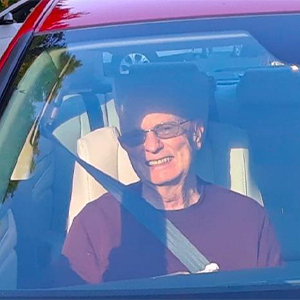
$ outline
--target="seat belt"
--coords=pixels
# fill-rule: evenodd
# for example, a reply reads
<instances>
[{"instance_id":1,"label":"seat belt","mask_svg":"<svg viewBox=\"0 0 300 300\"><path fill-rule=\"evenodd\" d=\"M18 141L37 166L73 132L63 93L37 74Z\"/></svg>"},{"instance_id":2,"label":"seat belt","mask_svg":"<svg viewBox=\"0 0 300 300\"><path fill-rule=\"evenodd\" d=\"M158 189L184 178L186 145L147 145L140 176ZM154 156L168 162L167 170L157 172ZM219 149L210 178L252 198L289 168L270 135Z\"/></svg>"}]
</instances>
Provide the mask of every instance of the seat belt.
<instances>
[{"instance_id":1,"label":"seat belt","mask_svg":"<svg viewBox=\"0 0 300 300\"><path fill-rule=\"evenodd\" d=\"M94 93L90 92L83 92L79 94L82 96L86 110L90 126L90 130L93 131L104 126L103 118L102 115L99 102L97 97Z\"/></svg>"},{"instance_id":2,"label":"seat belt","mask_svg":"<svg viewBox=\"0 0 300 300\"><path fill-rule=\"evenodd\" d=\"M189 241L171 221L164 216L162 211L157 210L142 197L137 193L129 188L127 186L86 162L79 157L73 154L71 151L61 144L59 140L51 133L45 132L48 138L55 141L59 146L64 148L75 160L83 168L99 183L126 209L145 227L169 249L181 262L188 270L191 273L210 272L217 271L219 268L216 263L210 263L208 259Z\"/></svg>"}]
</instances>

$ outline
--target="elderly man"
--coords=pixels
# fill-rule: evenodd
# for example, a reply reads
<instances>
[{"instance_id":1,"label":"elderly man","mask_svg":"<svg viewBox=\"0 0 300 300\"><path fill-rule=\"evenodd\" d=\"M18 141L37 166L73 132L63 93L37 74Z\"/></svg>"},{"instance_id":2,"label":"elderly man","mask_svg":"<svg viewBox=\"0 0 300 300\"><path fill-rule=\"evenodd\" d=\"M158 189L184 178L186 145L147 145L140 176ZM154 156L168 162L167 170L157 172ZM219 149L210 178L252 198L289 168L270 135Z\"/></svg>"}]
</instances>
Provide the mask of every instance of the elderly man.
<instances>
[{"instance_id":1,"label":"elderly man","mask_svg":"<svg viewBox=\"0 0 300 300\"><path fill-rule=\"evenodd\" d=\"M133 167L141 181L128 187L141 195L141 201L146 201L157 210L162 212L189 240L197 248L212 262L216 262L220 270L228 270L276 266L281 263L280 250L272 227L264 209L252 199L203 181L198 176L194 164L195 157L204 140L208 106L209 84L207 78L192 65L170 67L162 65L145 67L133 69L129 75L122 76L116 80L116 89L117 109L120 120L121 130L120 142L128 154ZM181 262L162 242L149 231L128 211L108 193L99 199L89 203L75 219L64 245L63 254L68 260L70 268L86 283L97 283L107 281L150 277L188 271Z\"/></svg>"}]
</instances>

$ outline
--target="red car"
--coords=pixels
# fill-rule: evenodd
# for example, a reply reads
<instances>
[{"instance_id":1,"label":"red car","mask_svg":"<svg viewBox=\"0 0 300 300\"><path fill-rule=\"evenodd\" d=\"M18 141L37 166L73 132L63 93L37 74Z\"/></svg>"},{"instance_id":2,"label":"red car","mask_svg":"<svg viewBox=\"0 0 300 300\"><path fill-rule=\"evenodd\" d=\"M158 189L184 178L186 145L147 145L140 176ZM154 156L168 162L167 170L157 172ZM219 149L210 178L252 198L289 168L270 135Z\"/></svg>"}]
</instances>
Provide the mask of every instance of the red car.
<instances>
[{"instance_id":1,"label":"red car","mask_svg":"<svg viewBox=\"0 0 300 300\"><path fill-rule=\"evenodd\" d=\"M19 31L0 60L0 290L2 299L82 299L127 298L198 299L300 298L300 194L298 186L300 177L300 30L300 2L296 0L221 0L185 1L131 0L116 1L41 0Z\"/></svg>"}]
</instances>

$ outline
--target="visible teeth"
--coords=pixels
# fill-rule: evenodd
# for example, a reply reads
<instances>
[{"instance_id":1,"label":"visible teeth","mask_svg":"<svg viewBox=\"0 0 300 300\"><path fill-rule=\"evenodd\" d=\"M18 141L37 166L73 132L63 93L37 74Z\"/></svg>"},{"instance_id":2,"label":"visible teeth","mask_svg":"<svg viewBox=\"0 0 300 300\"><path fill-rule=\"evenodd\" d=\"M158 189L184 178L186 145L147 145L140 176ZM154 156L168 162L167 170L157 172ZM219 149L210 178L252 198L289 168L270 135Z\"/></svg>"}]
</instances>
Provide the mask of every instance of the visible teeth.
<instances>
[{"instance_id":1,"label":"visible teeth","mask_svg":"<svg viewBox=\"0 0 300 300\"><path fill-rule=\"evenodd\" d=\"M158 160L152 160L147 162L148 165L151 166L163 164L168 162L172 160L172 157L165 157L167 158L163 158Z\"/></svg>"}]
</instances>

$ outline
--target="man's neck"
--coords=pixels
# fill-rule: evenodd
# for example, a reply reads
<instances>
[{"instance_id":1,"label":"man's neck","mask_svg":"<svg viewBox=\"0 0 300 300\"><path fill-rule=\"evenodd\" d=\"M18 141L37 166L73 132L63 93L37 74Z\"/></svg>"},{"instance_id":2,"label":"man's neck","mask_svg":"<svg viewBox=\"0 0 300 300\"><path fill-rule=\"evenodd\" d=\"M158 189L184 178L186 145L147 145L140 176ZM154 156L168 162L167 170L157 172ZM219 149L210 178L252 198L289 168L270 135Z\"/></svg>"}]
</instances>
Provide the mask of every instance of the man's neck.
<instances>
[{"instance_id":1,"label":"man's neck","mask_svg":"<svg viewBox=\"0 0 300 300\"><path fill-rule=\"evenodd\" d=\"M200 199L201 191L198 190L198 186L197 179L196 175L190 175L179 182L180 183L175 185L155 186L150 184L144 183L142 186L142 194L145 199L152 205L157 209L166 210L179 210L190 206L197 203Z\"/></svg>"}]
</instances>

